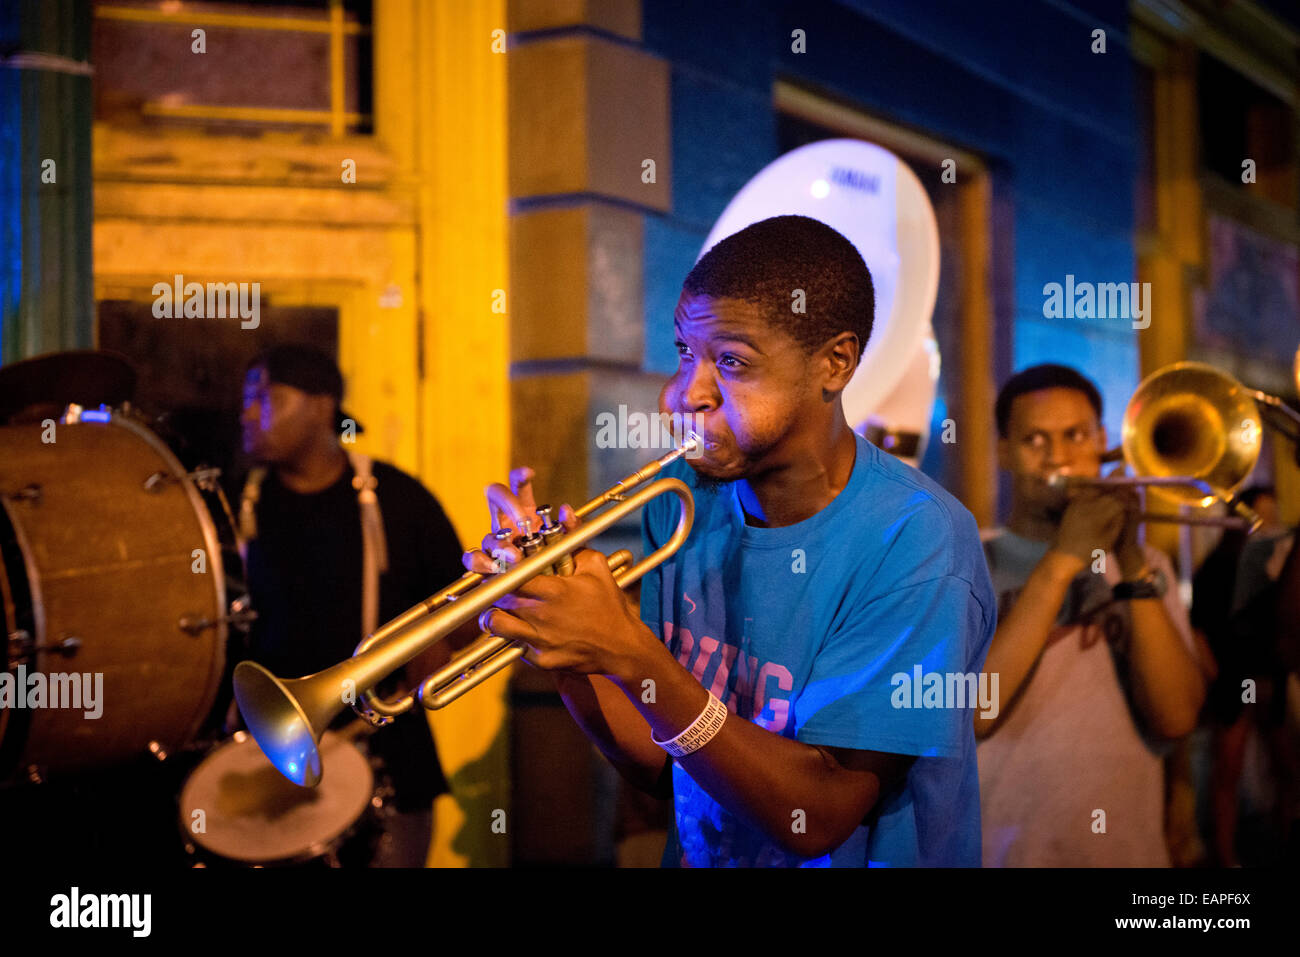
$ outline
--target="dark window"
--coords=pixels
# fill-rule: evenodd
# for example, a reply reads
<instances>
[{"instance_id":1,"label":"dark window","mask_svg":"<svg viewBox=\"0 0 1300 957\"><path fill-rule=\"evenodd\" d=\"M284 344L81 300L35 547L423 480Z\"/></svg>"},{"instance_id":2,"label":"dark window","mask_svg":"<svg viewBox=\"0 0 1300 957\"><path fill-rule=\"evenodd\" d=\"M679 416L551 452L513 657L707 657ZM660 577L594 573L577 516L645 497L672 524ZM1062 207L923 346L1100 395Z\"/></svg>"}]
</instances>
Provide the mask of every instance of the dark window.
<instances>
[{"instance_id":1,"label":"dark window","mask_svg":"<svg viewBox=\"0 0 1300 957\"><path fill-rule=\"evenodd\" d=\"M172 4L139 0L96 3L92 37L96 119L121 122L147 121L219 129L308 129L342 133L371 131L373 82L370 1L350 0L281 0L266 2ZM204 53L195 52L195 29L203 30Z\"/></svg>"},{"instance_id":2,"label":"dark window","mask_svg":"<svg viewBox=\"0 0 1300 957\"><path fill-rule=\"evenodd\" d=\"M1296 203L1297 160L1294 133L1296 118L1288 105L1220 61L1208 55L1201 55L1198 65L1198 89L1201 161L1206 170L1235 186L1283 206L1294 207ZM1242 183L1243 160L1255 160L1257 181L1253 184Z\"/></svg>"},{"instance_id":3,"label":"dark window","mask_svg":"<svg viewBox=\"0 0 1300 957\"><path fill-rule=\"evenodd\" d=\"M240 319L209 318L156 318L150 301L105 300L98 303L98 348L117 352L129 360L137 373L135 404L167 439L187 467L203 464L220 467L227 481L244 471L240 439L243 376L246 365L263 349L285 342L308 342L336 356L338 345L338 310L315 307L277 307L261 296L258 328L242 329Z\"/></svg>"}]
</instances>

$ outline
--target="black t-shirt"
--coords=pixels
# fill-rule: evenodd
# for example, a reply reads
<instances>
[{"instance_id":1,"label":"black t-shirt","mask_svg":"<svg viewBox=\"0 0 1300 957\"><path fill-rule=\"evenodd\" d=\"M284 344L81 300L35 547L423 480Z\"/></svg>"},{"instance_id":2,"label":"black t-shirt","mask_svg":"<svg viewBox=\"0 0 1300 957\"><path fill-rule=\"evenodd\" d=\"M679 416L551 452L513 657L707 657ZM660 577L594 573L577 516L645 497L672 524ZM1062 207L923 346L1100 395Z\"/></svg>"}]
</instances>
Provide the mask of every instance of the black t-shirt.
<instances>
[{"instance_id":1,"label":"black t-shirt","mask_svg":"<svg viewBox=\"0 0 1300 957\"><path fill-rule=\"evenodd\" d=\"M340 478L326 490L303 495L287 489L270 469L263 480L256 513L257 537L249 543L247 559L249 595L257 616L250 632L250 657L278 676L294 678L320 671L350 657L362 636L363 544L360 513L350 460ZM380 575L379 621L381 625L460 577L462 548L453 528L436 499L418 481L392 466L376 460L372 465L387 544L388 570ZM396 807L404 811L426 806L447 789L422 707L418 706L369 737L368 748L381 757L392 780ZM335 724L344 724L355 715L348 708Z\"/></svg>"}]
</instances>

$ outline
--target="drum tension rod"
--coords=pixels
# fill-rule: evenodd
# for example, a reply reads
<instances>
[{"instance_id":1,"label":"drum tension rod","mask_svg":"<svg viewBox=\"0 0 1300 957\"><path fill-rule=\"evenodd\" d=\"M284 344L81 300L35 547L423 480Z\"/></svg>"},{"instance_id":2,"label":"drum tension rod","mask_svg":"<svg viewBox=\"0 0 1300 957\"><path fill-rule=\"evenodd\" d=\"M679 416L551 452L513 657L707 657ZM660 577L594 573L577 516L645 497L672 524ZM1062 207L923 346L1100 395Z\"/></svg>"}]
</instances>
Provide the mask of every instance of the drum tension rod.
<instances>
[{"instance_id":1,"label":"drum tension rod","mask_svg":"<svg viewBox=\"0 0 1300 957\"><path fill-rule=\"evenodd\" d=\"M8 653L11 660L30 660L35 653L59 654L65 657L72 657L79 651L83 641L77 636L68 636L51 645L38 645L27 630L21 629L8 634Z\"/></svg>"},{"instance_id":2,"label":"drum tension rod","mask_svg":"<svg viewBox=\"0 0 1300 957\"><path fill-rule=\"evenodd\" d=\"M143 483L143 487L147 492L160 492L165 483L171 482L180 484L183 479L188 479L203 491L212 491L216 486L216 481L221 473L221 469L213 467L197 469L180 477L168 472L158 471L148 476Z\"/></svg>"},{"instance_id":3,"label":"drum tension rod","mask_svg":"<svg viewBox=\"0 0 1300 957\"><path fill-rule=\"evenodd\" d=\"M4 497L12 501L21 501L25 500L38 504L42 501L43 495L41 485L33 483L26 486L15 492L10 493L6 493Z\"/></svg>"},{"instance_id":4,"label":"drum tension rod","mask_svg":"<svg viewBox=\"0 0 1300 957\"><path fill-rule=\"evenodd\" d=\"M221 622L245 632L257 617L257 612L250 607L248 597L244 596L231 603L230 613L219 618L183 616L178 620L178 628L195 637L205 630L214 627Z\"/></svg>"}]
</instances>

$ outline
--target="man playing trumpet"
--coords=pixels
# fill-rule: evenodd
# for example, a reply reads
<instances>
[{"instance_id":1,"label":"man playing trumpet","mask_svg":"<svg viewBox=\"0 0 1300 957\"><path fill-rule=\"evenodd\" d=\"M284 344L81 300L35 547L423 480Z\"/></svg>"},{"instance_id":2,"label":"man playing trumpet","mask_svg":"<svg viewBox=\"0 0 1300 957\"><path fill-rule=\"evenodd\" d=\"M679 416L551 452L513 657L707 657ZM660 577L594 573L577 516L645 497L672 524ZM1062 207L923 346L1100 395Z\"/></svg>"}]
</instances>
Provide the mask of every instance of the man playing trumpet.
<instances>
[{"instance_id":1,"label":"man playing trumpet","mask_svg":"<svg viewBox=\"0 0 1300 957\"><path fill-rule=\"evenodd\" d=\"M979 670L994 628L994 598L970 513L934 482L852 433L840 400L871 332L874 298L871 276L853 245L829 227L805 217L782 216L755 224L715 245L688 275L674 315L680 366L661 392L661 412L690 414L698 424L704 453L664 470L693 486L697 519L683 548L643 579L639 618L597 552L579 551L573 576L538 576L480 617L483 629L527 645L525 660L552 673L565 703L586 734L633 785L674 796L675 819L664 864L761 866L980 865L979 806L971 701L958 703L898 693L915 672L973 676ZM490 487L495 527L535 521L530 469L512 472L512 488ZM643 537L648 550L669 538L676 505L659 497L643 513ZM492 552L517 562L520 552L490 536L464 562L474 572L493 572ZM790 309L795 289L806 294L806 315ZM565 505L559 518L572 529L574 511Z\"/></svg>"}]
</instances>

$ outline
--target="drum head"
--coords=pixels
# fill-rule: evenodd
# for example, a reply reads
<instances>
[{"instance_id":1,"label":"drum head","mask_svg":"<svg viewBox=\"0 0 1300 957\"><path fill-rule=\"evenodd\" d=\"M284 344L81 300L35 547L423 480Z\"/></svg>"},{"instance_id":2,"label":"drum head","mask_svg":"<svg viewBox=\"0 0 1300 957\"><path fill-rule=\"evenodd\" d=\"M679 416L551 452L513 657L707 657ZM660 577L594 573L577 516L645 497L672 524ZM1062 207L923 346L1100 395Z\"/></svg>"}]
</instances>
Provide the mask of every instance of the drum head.
<instances>
[{"instance_id":1,"label":"drum head","mask_svg":"<svg viewBox=\"0 0 1300 957\"><path fill-rule=\"evenodd\" d=\"M242 733L216 749L189 777L180 796L180 824L187 838L222 858L253 864L284 863L306 860L324 853L349 830L370 805L374 790L373 772L360 749L329 731L320 744L325 773L318 788L302 788L286 780L265 757L251 737Z\"/></svg>"}]
</instances>

